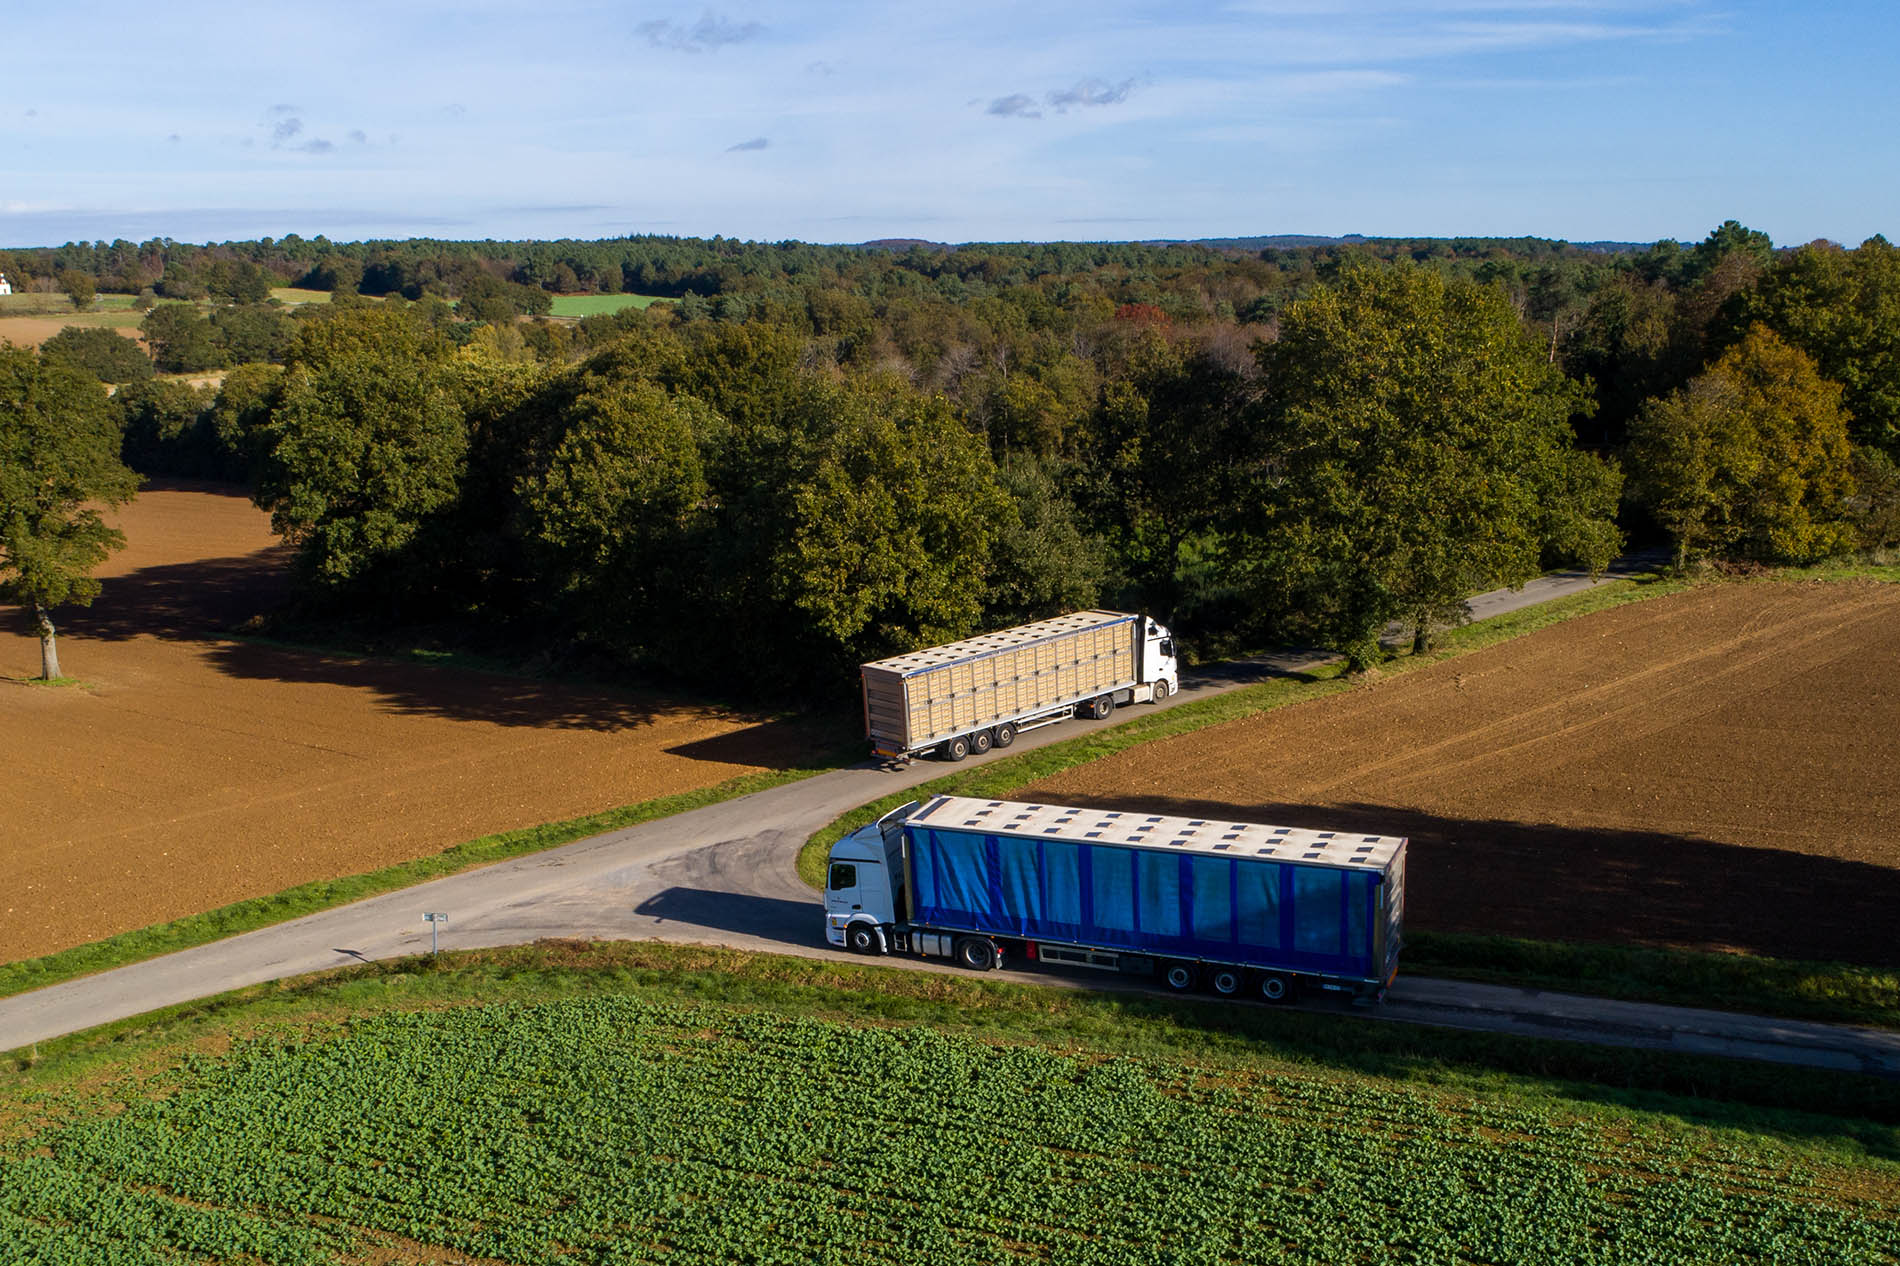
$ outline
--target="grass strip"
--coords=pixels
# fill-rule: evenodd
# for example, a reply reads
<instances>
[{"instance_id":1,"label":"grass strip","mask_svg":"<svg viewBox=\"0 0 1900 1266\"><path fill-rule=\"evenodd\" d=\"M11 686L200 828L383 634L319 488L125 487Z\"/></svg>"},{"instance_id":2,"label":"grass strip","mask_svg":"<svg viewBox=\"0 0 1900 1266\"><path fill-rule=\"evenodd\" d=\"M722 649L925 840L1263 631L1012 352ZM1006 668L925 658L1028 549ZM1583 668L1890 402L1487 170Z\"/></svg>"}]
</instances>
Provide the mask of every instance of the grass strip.
<instances>
[{"instance_id":1,"label":"grass strip","mask_svg":"<svg viewBox=\"0 0 1900 1266\"><path fill-rule=\"evenodd\" d=\"M1736 953L1716 953L1600 943L1553 942L1495 936L1408 931L1403 958L1408 973L1707 1009L1759 1012L1794 1019L1900 1029L1900 972L1848 964L1787 960Z\"/></svg>"},{"instance_id":2,"label":"grass strip","mask_svg":"<svg viewBox=\"0 0 1900 1266\"><path fill-rule=\"evenodd\" d=\"M484 836L431 855L362 874L317 881L169 922L138 929L37 958L0 965L0 997L6 997L233 936L405 887L772 788L823 772L836 764L824 761L813 766L748 774L712 786L562 821Z\"/></svg>"},{"instance_id":3,"label":"grass strip","mask_svg":"<svg viewBox=\"0 0 1900 1266\"><path fill-rule=\"evenodd\" d=\"M874 965L662 943L542 941L534 945L409 957L264 984L107 1025L15 1053L0 1069L0 1102L43 1104L58 1087L129 1075L201 1049L200 1043L260 1036L296 1041L377 1011L544 1001L609 993L737 1008L865 1025L919 1026L991 1041L1140 1058L1192 1059L1346 1080L1370 1079L1530 1104L1617 1113L1659 1113L1713 1127L1773 1133L1864 1162L1869 1155L1900 1162L1900 1083L1857 1075L1717 1058L1380 1022L1361 1011L1309 1012L1112 988L1060 987Z\"/></svg>"}]
</instances>

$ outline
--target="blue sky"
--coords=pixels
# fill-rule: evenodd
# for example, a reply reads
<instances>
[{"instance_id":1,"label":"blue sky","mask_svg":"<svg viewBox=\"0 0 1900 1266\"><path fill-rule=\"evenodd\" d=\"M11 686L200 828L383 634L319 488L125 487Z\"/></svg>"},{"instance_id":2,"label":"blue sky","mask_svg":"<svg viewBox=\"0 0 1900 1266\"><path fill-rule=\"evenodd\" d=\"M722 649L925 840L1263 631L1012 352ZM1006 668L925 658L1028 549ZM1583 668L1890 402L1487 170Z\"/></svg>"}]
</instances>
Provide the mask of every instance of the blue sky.
<instances>
[{"instance_id":1,"label":"blue sky","mask_svg":"<svg viewBox=\"0 0 1900 1266\"><path fill-rule=\"evenodd\" d=\"M0 88L0 246L162 235L189 242L273 236L599 237L642 232L844 243L886 237L973 240L1177 238L1258 234L1529 235L1584 240L1696 239L1733 217L1785 244L1895 233L1900 196L1900 3L1854 0L1804 5L1698 0L1316 0L866 3L713 4L387 0L379 4L11 2Z\"/></svg>"}]
</instances>

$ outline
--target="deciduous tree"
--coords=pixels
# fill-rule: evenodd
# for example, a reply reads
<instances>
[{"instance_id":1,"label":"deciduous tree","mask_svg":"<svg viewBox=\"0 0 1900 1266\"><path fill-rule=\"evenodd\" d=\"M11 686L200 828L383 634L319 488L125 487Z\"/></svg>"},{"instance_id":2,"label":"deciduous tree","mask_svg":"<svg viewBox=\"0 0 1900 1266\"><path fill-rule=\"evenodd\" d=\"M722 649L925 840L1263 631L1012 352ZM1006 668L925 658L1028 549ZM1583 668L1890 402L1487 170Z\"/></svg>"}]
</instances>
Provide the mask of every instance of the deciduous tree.
<instances>
[{"instance_id":1,"label":"deciduous tree","mask_svg":"<svg viewBox=\"0 0 1900 1266\"><path fill-rule=\"evenodd\" d=\"M1822 378L1807 355L1759 325L1688 386L1645 408L1632 427L1629 461L1633 494L1674 537L1678 564L1707 555L1798 563L1827 555L1852 543L1856 535L1849 521L1852 455L1839 385Z\"/></svg>"},{"instance_id":2,"label":"deciduous tree","mask_svg":"<svg viewBox=\"0 0 1900 1266\"><path fill-rule=\"evenodd\" d=\"M1300 608L1317 633L1341 649L1354 669L1371 665L1382 629L1393 620L1409 623L1422 650L1435 623L1462 614L1465 597L1488 586L1520 583L1536 574L1555 527L1593 569L1607 564L1617 540L1601 501L1614 476L1571 454L1569 416L1581 406L1579 389L1555 367L1500 293L1414 266L1353 269L1286 309L1279 341L1261 350L1268 391L1260 417L1260 454L1252 513L1242 513L1235 537L1237 562L1267 593ZM1553 501L1569 508L1553 520Z\"/></svg>"},{"instance_id":3,"label":"deciduous tree","mask_svg":"<svg viewBox=\"0 0 1900 1266\"><path fill-rule=\"evenodd\" d=\"M42 676L48 680L61 676L52 610L61 604L89 605L100 589L91 571L124 544L123 533L106 525L98 507L122 505L135 494L139 478L120 462L118 422L100 383L67 366L41 362L28 350L0 342L0 596L21 604L30 614L41 642Z\"/></svg>"}]
</instances>

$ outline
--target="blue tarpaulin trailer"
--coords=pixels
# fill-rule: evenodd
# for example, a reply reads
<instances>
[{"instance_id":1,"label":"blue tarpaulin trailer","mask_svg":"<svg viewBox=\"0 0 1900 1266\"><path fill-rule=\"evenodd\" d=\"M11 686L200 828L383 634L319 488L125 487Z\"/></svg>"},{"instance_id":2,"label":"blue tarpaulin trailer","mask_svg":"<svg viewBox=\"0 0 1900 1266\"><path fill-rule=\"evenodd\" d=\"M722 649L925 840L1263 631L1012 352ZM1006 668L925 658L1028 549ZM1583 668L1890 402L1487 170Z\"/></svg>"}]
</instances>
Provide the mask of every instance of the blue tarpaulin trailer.
<instances>
[{"instance_id":1,"label":"blue tarpaulin trailer","mask_svg":"<svg viewBox=\"0 0 1900 1266\"><path fill-rule=\"evenodd\" d=\"M1278 1001L1300 982L1378 995L1394 976L1402 936L1404 839L1355 833L955 797L938 797L921 807L908 806L834 846L834 880L848 877L855 887L828 891L828 928L835 944L953 956L971 966L993 966L1010 952L1041 960L1157 974L1176 989L1202 984L1224 995L1248 989ZM888 917L869 886L874 872L893 886ZM860 900L833 901L840 892Z\"/></svg>"}]
</instances>

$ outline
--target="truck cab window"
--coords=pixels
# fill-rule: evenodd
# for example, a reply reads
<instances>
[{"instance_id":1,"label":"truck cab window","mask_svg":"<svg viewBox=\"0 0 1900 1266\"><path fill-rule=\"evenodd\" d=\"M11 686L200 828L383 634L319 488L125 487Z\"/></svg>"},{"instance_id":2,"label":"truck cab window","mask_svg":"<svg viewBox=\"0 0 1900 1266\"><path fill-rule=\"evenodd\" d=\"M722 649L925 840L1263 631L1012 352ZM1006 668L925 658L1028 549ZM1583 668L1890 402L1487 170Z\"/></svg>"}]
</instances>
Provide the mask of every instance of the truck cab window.
<instances>
[{"instance_id":1,"label":"truck cab window","mask_svg":"<svg viewBox=\"0 0 1900 1266\"><path fill-rule=\"evenodd\" d=\"M830 874L829 888L834 891L840 891L855 888L857 884L856 869L854 865L843 863L833 863Z\"/></svg>"}]
</instances>

